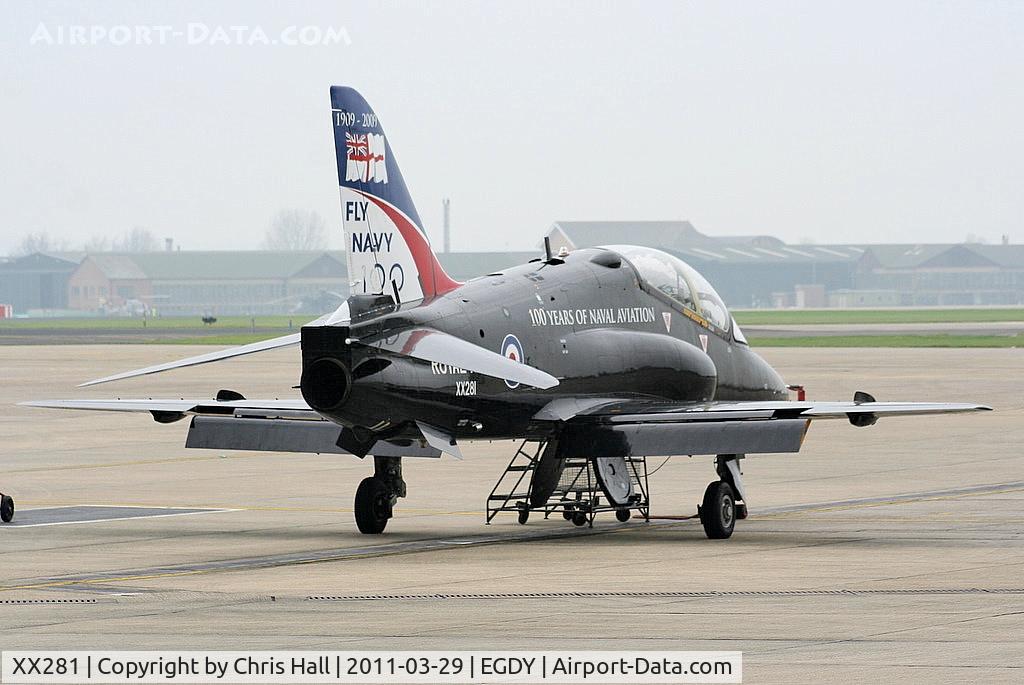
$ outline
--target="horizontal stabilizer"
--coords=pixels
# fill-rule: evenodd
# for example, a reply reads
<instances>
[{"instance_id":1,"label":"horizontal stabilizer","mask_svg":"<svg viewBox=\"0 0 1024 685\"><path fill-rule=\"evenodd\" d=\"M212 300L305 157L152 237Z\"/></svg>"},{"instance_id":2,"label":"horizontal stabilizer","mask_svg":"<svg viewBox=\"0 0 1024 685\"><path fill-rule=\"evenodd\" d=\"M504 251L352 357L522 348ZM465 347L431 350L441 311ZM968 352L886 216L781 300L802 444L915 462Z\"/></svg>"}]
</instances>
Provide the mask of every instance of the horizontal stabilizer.
<instances>
[{"instance_id":1,"label":"horizontal stabilizer","mask_svg":"<svg viewBox=\"0 0 1024 685\"><path fill-rule=\"evenodd\" d=\"M544 371L504 356L457 337L433 329L418 328L406 330L394 337L366 344L389 353L453 366L484 375L543 389L551 388L560 384L557 379Z\"/></svg>"},{"instance_id":2,"label":"horizontal stabilizer","mask_svg":"<svg viewBox=\"0 0 1024 685\"><path fill-rule=\"evenodd\" d=\"M143 368L120 373L82 383L77 387L85 387L109 382L158 373L165 371L208 363L255 353L292 345L299 344L301 335L297 333L280 337L187 358Z\"/></svg>"},{"instance_id":3,"label":"horizontal stabilizer","mask_svg":"<svg viewBox=\"0 0 1024 685\"><path fill-rule=\"evenodd\" d=\"M195 356L166 363L120 373L82 383L77 387L85 387L130 378L153 374L175 369L199 365L298 344L300 343L300 334L297 333ZM347 302L341 305L334 313L320 317L306 325L343 325L349 322L349 311Z\"/></svg>"}]
</instances>

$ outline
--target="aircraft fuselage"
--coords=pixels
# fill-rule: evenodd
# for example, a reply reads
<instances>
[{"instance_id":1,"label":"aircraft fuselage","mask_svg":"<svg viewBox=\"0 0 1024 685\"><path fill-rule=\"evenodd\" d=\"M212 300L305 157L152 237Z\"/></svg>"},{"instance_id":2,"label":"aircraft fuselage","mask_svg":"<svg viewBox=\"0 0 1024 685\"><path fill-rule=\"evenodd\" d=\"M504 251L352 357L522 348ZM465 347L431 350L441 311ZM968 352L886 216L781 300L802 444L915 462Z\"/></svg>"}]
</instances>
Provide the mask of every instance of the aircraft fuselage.
<instances>
[{"instance_id":1,"label":"aircraft fuselage","mask_svg":"<svg viewBox=\"0 0 1024 685\"><path fill-rule=\"evenodd\" d=\"M303 329L303 394L318 413L344 426L390 438L415 437L417 419L460 438L496 439L528 437L542 429L531 418L558 397L657 398L669 401L754 400L786 399L787 389L779 374L729 330L718 329L692 310L644 283L629 262L606 250L593 248L574 251L562 260L537 261L478 278L429 301L397 307L393 305L354 315L348 327L307 327ZM428 328L450 334L543 370L559 379L558 386L545 390L515 384L450 365L387 354L373 344L412 328ZM314 385L340 387L338 403L318 401ZM325 359L337 361L337 372L323 373L312 362Z\"/></svg>"}]
</instances>

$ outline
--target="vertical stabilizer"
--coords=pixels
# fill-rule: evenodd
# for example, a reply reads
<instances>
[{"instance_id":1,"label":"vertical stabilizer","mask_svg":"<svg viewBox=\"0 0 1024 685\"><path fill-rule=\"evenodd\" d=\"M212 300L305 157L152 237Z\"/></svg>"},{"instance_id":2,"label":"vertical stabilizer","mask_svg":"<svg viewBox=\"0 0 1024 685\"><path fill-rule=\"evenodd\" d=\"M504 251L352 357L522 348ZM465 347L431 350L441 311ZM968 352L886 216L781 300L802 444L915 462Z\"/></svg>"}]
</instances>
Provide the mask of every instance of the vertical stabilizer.
<instances>
[{"instance_id":1,"label":"vertical stabilizer","mask_svg":"<svg viewBox=\"0 0 1024 685\"><path fill-rule=\"evenodd\" d=\"M379 120L364 98L355 89L333 85L331 89L332 112L343 223L352 293L387 294L397 291L402 302L428 298L448 292L461 285L446 274L433 251Z\"/></svg>"}]
</instances>

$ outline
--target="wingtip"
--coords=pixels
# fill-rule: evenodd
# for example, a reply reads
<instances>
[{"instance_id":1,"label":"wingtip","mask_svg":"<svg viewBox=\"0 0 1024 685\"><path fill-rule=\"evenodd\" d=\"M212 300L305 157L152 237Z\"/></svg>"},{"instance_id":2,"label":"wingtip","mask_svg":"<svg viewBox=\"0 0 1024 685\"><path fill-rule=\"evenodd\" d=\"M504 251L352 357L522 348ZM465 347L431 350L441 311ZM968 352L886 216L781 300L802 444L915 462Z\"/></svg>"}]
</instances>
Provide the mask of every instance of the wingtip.
<instances>
[{"instance_id":1,"label":"wingtip","mask_svg":"<svg viewBox=\"0 0 1024 685\"><path fill-rule=\"evenodd\" d=\"M18 402L16 406L39 408L55 408L56 401L52 400L36 400L32 401L28 401Z\"/></svg>"},{"instance_id":2,"label":"wingtip","mask_svg":"<svg viewBox=\"0 0 1024 685\"><path fill-rule=\"evenodd\" d=\"M77 385L79 388L92 386L109 382L133 377L146 374L142 373L134 372L127 372L114 375L86 381Z\"/></svg>"}]
</instances>

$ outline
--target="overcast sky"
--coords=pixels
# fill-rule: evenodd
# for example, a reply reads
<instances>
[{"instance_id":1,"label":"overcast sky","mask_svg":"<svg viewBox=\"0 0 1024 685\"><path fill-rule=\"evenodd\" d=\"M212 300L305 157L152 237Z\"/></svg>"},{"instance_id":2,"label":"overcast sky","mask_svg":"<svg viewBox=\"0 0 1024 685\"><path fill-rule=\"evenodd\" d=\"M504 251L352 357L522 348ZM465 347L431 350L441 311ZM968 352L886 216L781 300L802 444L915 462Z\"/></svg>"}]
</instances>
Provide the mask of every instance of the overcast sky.
<instances>
[{"instance_id":1,"label":"overcast sky","mask_svg":"<svg viewBox=\"0 0 1024 685\"><path fill-rule=\"evenodd\" d=\"M174 238L184 249L257 248L276 210L293 207L320 211L342 245L328 88L332 84L354 85L380 117L429 233L440 243L442 197L452 197L453 249L531 249L555 219L688 219L708 234L773 234L790 242L961 242L970 233L997 243L1003 233L1024 242L1024 2L4 3L0 60L0 254L15 248L24 233L44 231L74 247L99 234L115 237L136 225ZM183 35L164 43L113 45L123 40L125 28L151 27L151 43L158 43L164 25ZM67 45L71 26L97 26L110 33L88 45ZM320 32L331 45L282 45ZM342 29L349 41L328 38Z\"/></svg>"}]
</instances>

